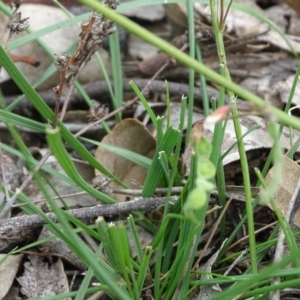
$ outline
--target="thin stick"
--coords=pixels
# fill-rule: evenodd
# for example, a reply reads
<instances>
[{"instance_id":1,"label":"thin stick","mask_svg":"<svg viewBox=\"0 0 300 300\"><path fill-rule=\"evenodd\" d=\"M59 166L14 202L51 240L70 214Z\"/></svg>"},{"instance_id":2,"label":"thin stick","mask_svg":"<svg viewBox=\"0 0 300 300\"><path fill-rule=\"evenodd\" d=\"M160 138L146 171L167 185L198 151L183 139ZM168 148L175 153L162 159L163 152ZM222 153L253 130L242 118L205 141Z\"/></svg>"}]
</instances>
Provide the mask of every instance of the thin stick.
<instances>
[{"instance_id":1,"label":"thin stick","mask_svg":"<svg viewBox=\"0 0 300 300\"><path fill-rule=\"evenodd\" d=\"M93 218L97 218L99 216L118 215L127 214L134 211L155 211L166 205L165 204L166 197L154 198L144 198L140 197L127 202L116 203L114 204L100 204L95 206L69 210L66 213L79 219ZM23 230L31 228L33 229L41 226L45 224L45 220L41 216L37 215L21 215L23 216L14 217L9 219L1 220L0 223L0 236L8 235L8 230L12 230L18 234L19 234L19 230ZM48 217L54 221L56 221L56 217L54 213L47 213L47 218ZM177 196L171 198L170 205L176 202L178 198Z\"/></svg>"}]
</instances>

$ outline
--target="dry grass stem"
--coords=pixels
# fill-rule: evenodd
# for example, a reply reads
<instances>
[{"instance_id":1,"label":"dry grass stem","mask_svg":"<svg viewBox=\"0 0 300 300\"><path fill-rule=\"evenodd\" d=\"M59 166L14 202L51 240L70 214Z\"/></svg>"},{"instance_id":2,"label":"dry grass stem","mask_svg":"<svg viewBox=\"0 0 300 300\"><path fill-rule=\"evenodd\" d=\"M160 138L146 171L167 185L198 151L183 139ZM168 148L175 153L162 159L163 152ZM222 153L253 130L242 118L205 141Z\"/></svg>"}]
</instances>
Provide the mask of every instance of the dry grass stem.
<instances>
[{"instance_id":1,"label":"dry grass stem","mask_svg":"<svg viewBox=\"0 0 300 300\"><path fill-rule=\"evenodd\" d=\"M63 107L60 116L60 120L63 120L74 85L74 84L80 72L88 62L93 54L102 46L105 37L115 32L116 28L113 22L97 13L93 12L91 16L86 20L82 22L81 26L80 41L75 51L72 55L62 55L57 57L55 64L57 69L60 73L60 81L58 86L54 88L57 97L55 109L55 116L52 124L55 129L57 125L60 105L63 92L66 86L70 89L69 90L65 98ZM115 10L117 7L117 2L114 0L103 0L102 3L110 8Z\"/></svg>"}]
</instances>

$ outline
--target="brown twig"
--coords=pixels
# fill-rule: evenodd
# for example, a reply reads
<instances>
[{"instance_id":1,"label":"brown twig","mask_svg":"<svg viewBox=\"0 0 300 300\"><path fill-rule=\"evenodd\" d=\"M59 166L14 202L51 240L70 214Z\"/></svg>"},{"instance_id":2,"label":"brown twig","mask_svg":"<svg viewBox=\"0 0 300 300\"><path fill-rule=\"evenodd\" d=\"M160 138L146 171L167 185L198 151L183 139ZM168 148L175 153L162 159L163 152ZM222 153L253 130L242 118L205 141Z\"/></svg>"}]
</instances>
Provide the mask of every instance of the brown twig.
<instances>
[{"instance_id":1,"label":"brown twig","mask_svg":"<svg viewBox=\"0 0 300 300\"><path fill-rule=\"evenodd\" d=\"M1 36L0 37L0 42L6 33L7 31L8 30L10 29L10 23L13 18L17 12L17 11L21 5L22 3L22 1L10 1L9 3L5 3L11 7L9 8L11 8L15 7L15 9L12 14L10 19L3 32ZM6 46L8 45L9 39L6 42ZM5 2L7 2L6 0Z\"/></svg>"},{"instance_id":2,"label":"brown twig","mask_svg":"<svg viewBox=\"0 0 300 300\"><path fill-rule=\"evenodd\" d=\"M25 63L34 67L38 67L40 64L41 63L34 58L35 57L29 56L17 55L10 53L9 54L9 55L13 61L14 62L21 62Z\"/></svg>"},{"instance_id":3,"label":"brown twig","mask_svg":"<svg viewBox=\"0 0 300 300\"><path fill-rule=\"evenodd\" d=\"M22 3L22 0L15 0L10 2L10 4L9 4L11 8L15 7L15 9L13 12L3 33L0 37L0 42L6 33L8 29L10 31L9 32L4 48L6 50L10 41L14 34L17 34L21 32L26 31L29 27L29 23L28 18L22 18L21 12L17 12ZM0 64L0 73L2 68Z\"/></svg>"},{"instance_id":4,"label":"brown twig","mask_svg":"<svg viewBox=\"0 0 300 300\"><path fill-rule=\"evenodd\" d=\"M60 105L63 91L65 86L69 87L69 91L64 102L64 106L59 119L62 121L64 117L72 91L74 87L74 84L80 72L90 59L93 54L102 46L105 37L115 32L115 27L112 21L97 13L93 12L91 16L88 20L82 22L81 27L82 31L80 34L81 39L74 53L70 56L63 55L58 57L55 64L60 74L60 81L58 87L54 88L57 96L56 103L53 124L54 129L57 125ZM117 9L117 2L114 0L103 0L102 3L112 9Z\"/></svg>"},{"instance_id":5,"label":"brown twig","mask_svg":"<svg viewBox=\"0 0 300 300\"><path fill-rule=\"evenodd\" d=\"M143 198L139 197L131 201L113 204L98 205L91 207L70 210L65 212L76 218L82 220L89 218L95 219L99 216L103 216L125 214L136 211L154 211L159 209L165 205L165 197L159 198ZM0 221L0 251L3 251L9 244L14 238L19 242L23 236L26 241L26 235L24 236L22 232L35 229L44 225L45 221L40 215L24 215ZM56 217L54 213L47 213L46 216L56 222ZM171 204L175 202L178 197L171 197L170 202ZM7 236L9 236L9 240L5 241Z\"/></svg>"}]
</instances>

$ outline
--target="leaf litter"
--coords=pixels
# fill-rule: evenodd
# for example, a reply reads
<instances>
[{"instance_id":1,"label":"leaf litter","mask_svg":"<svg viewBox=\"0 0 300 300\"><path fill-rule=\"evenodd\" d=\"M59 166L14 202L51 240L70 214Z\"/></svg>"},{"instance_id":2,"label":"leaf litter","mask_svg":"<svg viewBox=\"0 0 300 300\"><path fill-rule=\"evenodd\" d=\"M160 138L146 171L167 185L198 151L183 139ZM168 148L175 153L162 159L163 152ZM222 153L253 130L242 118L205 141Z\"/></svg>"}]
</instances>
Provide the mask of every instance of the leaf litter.
<instances>
[{"instance_id":1,"label":"leaf litter","mask_svg":"<svg viewBox=\"0 0 300 300\"><path fill-rule=\"evenodd\" d=\"M283 108L287 101L293 80L297 61L291 56L292 50L275 31L257 19L237 10L231 10L227 18L226 39L228 50L228 66L234 76L234 80L265 99L267 103ZM26 254L22 270L15 263L14 270L22 295L31 298L45 297L69 291L69 285L61 258L57 258L53 260L33 254ZM112 127L111 133L94 139L103 143L132 151L151 159L155 152L156 143L151 124L144 125L137 120L128 118ZM152 75L170 58L151 47L141 46L141 51L133 50L135 44L144 42L131 40L128 45L129 53L124 53L123 69L125 78L129 80ZM166 11L157 8L145 26L170 42L182 35L181 43L187 43L187 16L184 6L177 4L166 6ZM126 185L132 189L139 189L143 187L147 171L135 163L100 147L91 149L97 160ZM265 119L258 116L242 116L241 121L243 133L247 133L254 126L258 127L246 135L244 139L251 169L260 167L268 149L272 148L273 142L266 132ZM287 32L294 50L299 53L300 45L296 37L299 26L294 25L299 21L297 1L283 1L267 9L262 9L253 1L243 1L243 3L271 18L281 29ZM38 30L41 24L49 26L67 18L61 10L41 4L22 4L22 14L30 17L31 29ZM280 210L286 212L289 202L297 187L299 166L284 156L285 162L283 171L284 177L274 198ZM41 64L36 70L31 66L17 63L30 82L34 83L52 62L52 61L34 41L14 50L14 54L27 54L37 58ZM68 61L69 57L64 52L76 39L79 32L75 26L70 29L62 29L41 37L50 48L51 52L61 55ZM215 44L208 26L196 26L198 41L208 52L204 51L204 63L214 69L219 69L219 64L215 54ZM159 75L158 80L169 80L187 85L187 69L174 61ZM223 161L228 181L235 186L239 181L241 176L238 169L234 163L238 163L239 156L235 145ZM103 78L100 72L96 71L94 57L77 79L82 83L88 82L92 83ZM180 89L171 95L171 124L177 128L180 112L178 102L183 94ZM232 120L228 120L221 152L226 152L235 142ZM195 4L195 11L198 24L209 24L209 14L206 6ZM67 203L69 207L80 207L87 204L87 199L74 194L74 200ZM149 101L165 102L164 93L152 91L146 95ZM281 146L287 151L290 147L290 132L285 128L281 138ZM220 286L216 286L217 290L201 290L195 299L207 299L214 293L219 293ZM58 74L39 86L39 90L47 90L57 84ZM55 181L50 178L59 195L77 192L74 190L67 190L67 186L59 187L59 180ZM95 98L111 110L111 104L107 94L96 94ZM204 271L211 272L220 248L207 262ZM109 58L109 54L101 48L101 54L111 77ZM193 117L194 121L205 118L200 106L196 108ZM205 136L212 138L214 130L213 126L204 124ZM261 207L256 219L259 224L268 213ZM75 112L87 108L80 100L72 108ZM299 226L298 202L293 212L295 225ZM127 196L114 193L113 198L122 202L128 201ZM294 98L292 104L297 106L300 85L298 81ZM165 114L165 110L161 105L153 106L159 115ZM75 73L73 68L65 78L70 83ZM51 252L60 253L58 249L49 245L48 253L51 257ZM234 204L237 215L242 209L244 204ZM6 138L5 128L1 127L2 143ZM41 195L35 195L29 191L28 197L42 199ZM139 20L142 13L131 12L133 17ZM1 24L7 24L7 17L0 15ZM127 111L129 116L134 115L136 106ZM76 123L76 113L67 122ZM299 134L293 131L293 140L299 140ZM17 283L10 280L7 286L15 287ZM110 188L121 187L113 182L109 183ZM272 168L267 176L267 181L272 179ZM188 162L192 153L184 158L183 163ZM73 261L62 254L64 261ZM216 94L218 97L218 88L212 85ZM126 96L129 100L132 95L128 91ZM86 180L91 183L92 179L89 175ZM26 16L22 25L27 26ZM15 217L18 212L14 209L12 212ZM20 181L20 177L16 178L18 187ZM38 133L24 133L25 136ZM241 263L237 268L244 269ZM17 13L14 17L22 19ZM103 128L98 125L98 132ZM200 83L196 81L196 89ZM83 268L75 264L79 270ZM13 27L17 32L19 27ZM83 29L87 28L84 22ZM161 28L166 28L163 33ZM90 199L92 205L94 199ZM22 34L12 40L19 38Z\"/></svg>"}]
</instances>

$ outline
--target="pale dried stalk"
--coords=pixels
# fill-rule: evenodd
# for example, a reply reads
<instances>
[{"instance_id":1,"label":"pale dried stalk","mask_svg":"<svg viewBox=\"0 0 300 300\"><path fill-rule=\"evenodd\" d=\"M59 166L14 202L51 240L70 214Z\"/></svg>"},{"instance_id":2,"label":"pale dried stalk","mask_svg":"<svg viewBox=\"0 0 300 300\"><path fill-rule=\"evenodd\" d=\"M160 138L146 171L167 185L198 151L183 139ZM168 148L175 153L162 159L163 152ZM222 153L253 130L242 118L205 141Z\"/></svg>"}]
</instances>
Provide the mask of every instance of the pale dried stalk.
<instances>
[{"instance_id":1,"label":"pale dried stalk","mask_svg":"<svg viewBox=\"0 0 300 300\"><path fill-rule=\"evenodd\" d=\"M81 27L82 31L80 34L81 39L75 51L71 56L63 55L58 57L55 63L56 66L61 75L59 86L53 89L56 92L57 98L55 109L55 117L52 124L54 128L57 126L59 110L61 100L63 91L66 86L70 88L65 99L63 108L59 119L62 121L67 108L70 97L74 87L74 84L80 72L90 59L93 54L102 46L105 37L115 32L116 28L113 22L97 13L93 12L90 18L82 22ZM114 0L103 0L102 3L110 8L115 10L117 7L117 2Z\"/></svg>"}]
</instances>

